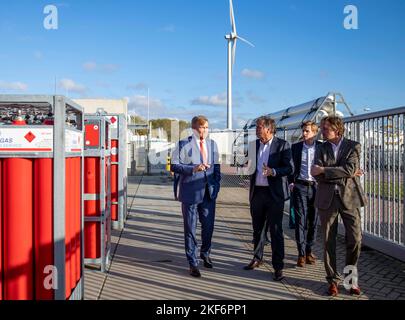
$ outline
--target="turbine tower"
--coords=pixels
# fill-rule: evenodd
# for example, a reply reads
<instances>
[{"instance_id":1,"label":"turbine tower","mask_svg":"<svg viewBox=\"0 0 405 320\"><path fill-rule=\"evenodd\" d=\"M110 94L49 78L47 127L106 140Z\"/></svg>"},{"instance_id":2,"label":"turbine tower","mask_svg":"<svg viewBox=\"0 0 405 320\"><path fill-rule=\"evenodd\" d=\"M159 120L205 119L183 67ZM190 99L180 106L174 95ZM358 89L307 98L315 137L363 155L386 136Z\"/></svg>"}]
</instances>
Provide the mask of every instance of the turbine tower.
<instances>
[{"instance_id":1,"label":"turbine tower","mask_svg":"<svg viewBox=\"0 0 405 320\"><path fill-rule=\"evenodd\" d=\"M233 69L235 62L236 52L237 40L240 40L253 47L255 46L252 43L241 37L237 33L234 12L233 6L233 2L234 1L230 0L230 14L231 26L232 30L230 34L226 35L225 38L228 43L228 75L227 98L227 129L232 131L232 85Z\"/></svg>"}]
</instances>

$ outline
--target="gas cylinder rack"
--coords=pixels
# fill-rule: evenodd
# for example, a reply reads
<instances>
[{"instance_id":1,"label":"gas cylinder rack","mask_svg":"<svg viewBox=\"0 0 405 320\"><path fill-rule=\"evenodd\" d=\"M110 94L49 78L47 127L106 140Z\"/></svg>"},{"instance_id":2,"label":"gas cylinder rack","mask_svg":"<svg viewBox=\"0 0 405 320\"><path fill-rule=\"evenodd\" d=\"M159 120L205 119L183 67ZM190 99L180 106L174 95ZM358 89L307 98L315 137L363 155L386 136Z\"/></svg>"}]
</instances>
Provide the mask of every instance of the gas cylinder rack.
<instances>
[{"instance_id":1,"label":"gas cylinder rack","mask_svg":"<svg viewBox=\"0 0 405 320\"><path fill-rule=\"evenodd\" d=\"M0 299L7 300L79 300L84 298L83 229L84 225L83 218L83 109L75 103L62 96L12 95L0 95L0 222Z\"/></svg>"},{"instance_id":2,"label":"gas cylinder rack","mask_svg":"<svg viewBox=\"0 0 405 320\"><path fill-rule=\"evenodd\" d=\"M114 230L122 230L127 217L127 120L125 114L103 114L111 121L111 208L112 226Z\"/></svg>"},{"instance_id":3,"label":"gas cylinder rack","mask_svg":"<svg viewBox=\"0 0 405 320\"><path fill-rule=\"evenodd\" d=\"M84 205L85 223L84 233L85 251L85 258L84 263L89 266L94 265L100 266L101 272L106 272L111 260L111 192L110 188L111 182L111 158L110 120L103 115L85 114L85 149L84 154L85 158L84 195L85 207Z\"/></svg>"}]
</instances>

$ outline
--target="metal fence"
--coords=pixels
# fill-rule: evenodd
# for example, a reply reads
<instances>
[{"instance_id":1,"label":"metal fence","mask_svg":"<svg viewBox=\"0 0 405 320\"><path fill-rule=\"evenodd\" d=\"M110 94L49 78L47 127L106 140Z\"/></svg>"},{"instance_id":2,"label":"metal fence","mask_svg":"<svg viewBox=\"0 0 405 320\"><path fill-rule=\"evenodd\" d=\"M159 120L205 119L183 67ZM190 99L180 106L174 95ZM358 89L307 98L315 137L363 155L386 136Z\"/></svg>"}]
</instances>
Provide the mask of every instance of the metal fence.
<instances>
[{"instance_id":1,"label":"metal fence","mask_svg":"<svg viewBox=\"0 0 405 320\"><path fill-rule=\"evenodd\" d=\"M404 152L405 118L405 107L399 108L349 118L345 119L346 129L346 137L362 143L361 166L365 173L361 180L368 202L362 213L362 218L364 238L364 242L370 246L405 261L404 191L405 187L404 170L405 156Z\"/></svg>"},{"instance_id":2,"label":"metal fence","mask_svg":"<svg viewBox=\"0 0 405 320\"><path fill-rule=\"evenodd\" d=\"M405 228L404 224L405 216L404 204L405 188L405 156L404 152L405 130L405 107L403 107L364 115L345 118L346 131L345 136L350 139L360 142L362 146L361 166L365 173L361 179L362 185L367 196L368 204L362 211L363 243L368 246L401 260L405 262ZM235 155L222 155L223 159L227 158L223 163L222 167L223 177L222 186L226 188L242 188L247 189L249 185L249 179L232 159ZM297 141L291 141L291 130L277 133L279 137L287 139L291 144ZM235 192L235 201L240 199Z\"/></svg>"}]
</instances>

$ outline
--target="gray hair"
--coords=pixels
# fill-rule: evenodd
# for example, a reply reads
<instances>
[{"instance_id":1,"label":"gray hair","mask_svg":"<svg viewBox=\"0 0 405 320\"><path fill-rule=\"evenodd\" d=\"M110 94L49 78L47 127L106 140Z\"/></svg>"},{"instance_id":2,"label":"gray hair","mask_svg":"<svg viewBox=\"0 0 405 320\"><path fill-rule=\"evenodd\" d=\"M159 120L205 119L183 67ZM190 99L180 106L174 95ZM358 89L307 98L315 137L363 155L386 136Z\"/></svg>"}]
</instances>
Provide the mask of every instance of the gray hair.
<instances>
[{"instance_id":1,"label":"gray hair","mask_svg":"<svg viewBox=\"0 0 405 320\"><path fill-rule=\"evenodd\" d=\"M274 119L269 116L262 116L258 118L257 117L256 124L257 125L260 123L262 123L264 127L270 129L273 134L277 133L276 132L276 124Z\"/></svg>"}]
</instances>

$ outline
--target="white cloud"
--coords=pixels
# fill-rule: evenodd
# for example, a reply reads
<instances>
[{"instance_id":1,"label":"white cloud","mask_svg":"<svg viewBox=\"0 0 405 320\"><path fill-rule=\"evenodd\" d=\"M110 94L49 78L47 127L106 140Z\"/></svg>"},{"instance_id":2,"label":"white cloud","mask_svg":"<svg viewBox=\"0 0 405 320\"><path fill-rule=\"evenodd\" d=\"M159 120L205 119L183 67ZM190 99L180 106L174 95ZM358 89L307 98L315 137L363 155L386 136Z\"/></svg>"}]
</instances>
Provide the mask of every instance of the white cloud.
<instances>
[{"instance_id":1,"label":"white cloud","mask_svg":"<svg viewBox=\"0 0 405 320\"><path fill-rule=\"evenodd\" d=\"M143 95L136 95L132 97L130 101L130 104L136 108L136 107L147 108L148 106L148 97ZM156 98L150 97L149 100L149 104L150 108L159 108L163 107L163 104L161 100Z\"/></svg>"},{"instance_id":2,"label":"white cloud","mask_svg":"<svg viewBox=\"0 0 405 320\"><path fill-rule=\"evenodd\" d=\"M10 82L0 81L0 90L10 90L21 91L25 91L28 89L28 85L24 83L20 82Z\"/></svg>"},{"instance_id":3,"label":"white cloud","mask_svg":"<svg viewBox=\"0 0 405 320\"><path fill-rule=\"evenodd\" d=\"M203 96L193 99L191 102L192 105L197 105L216 106L227 106L227 95L226 93L223 93L212 96Z\"/></svg>"},{"instance_id":4,"label":"white cloud","mask_svg":"<svg viewBox=\"0 0 405 320\"><path fill-rule=\"evenodd\" d=\"M259 80L264 79L265 75L265 73L257 70L254 70L245 68L242 72L242 76L249 78L255 79Z\"/></svg>"},{"instance_id":5,"label":"white cloud","mask_svg":"<svg viewBox=\"0 0 405 320\"><path fill-rule=\"evenodd\" d=\"M84 86L76 83L72 80L70 79L62 79L61 81L60 79L59 86L60 88L66 90L71 93L77 93L84 94L87 90L88 89Z\"/></svg>"},{"instance_id":6,"label":"white cloud","mask_svg":"<svg viewBox=\"0 0 405 320\"><path fill-rule=\"evenodd\" d=\"M104 64L100 65L93 61L90 61L83 64L83 68L85 71L92 72L96 72L94 71L105 73L112 73L118 70L119 68L119 66L115 64Z\"/></svg>"}]
</instances>

